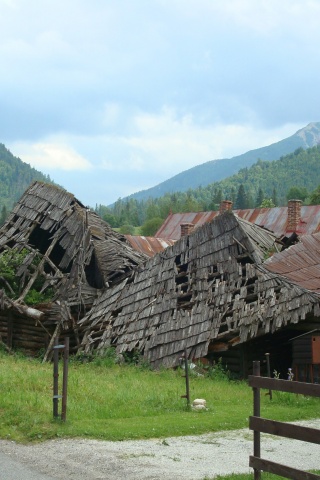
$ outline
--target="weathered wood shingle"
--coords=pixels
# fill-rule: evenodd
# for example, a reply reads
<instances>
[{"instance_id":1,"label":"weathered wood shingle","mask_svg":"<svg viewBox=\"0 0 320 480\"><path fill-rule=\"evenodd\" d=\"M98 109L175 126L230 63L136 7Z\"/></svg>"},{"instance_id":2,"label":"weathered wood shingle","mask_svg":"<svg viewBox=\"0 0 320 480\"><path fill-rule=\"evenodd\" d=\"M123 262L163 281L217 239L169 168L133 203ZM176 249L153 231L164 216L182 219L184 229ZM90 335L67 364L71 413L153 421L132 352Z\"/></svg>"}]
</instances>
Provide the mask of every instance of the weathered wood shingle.
<instances>
[{"instance_id":1,"label":"weathered wood shingle","mask_svg":"<svg viewBox=\"0 0 320 480\"><path fill-rule=\"evenodd\" d=\"M307 313L313 312L320 297L293 286L284 279L267 271L263 266L264 259L275 246L275 236L263 229L240 219L228 212L216 217L213 221L194 231L191 235L184 237L145 264L142 271L136 272L132 282L107 291L96 301L91 311L78 325L85 331L82 349L88 352L96 349L101 350L113 344L119 353L138 350L156 367L160 365L171 366L177 365L181 354L187 347L189 356L197 358L206 355L209 344L216 340L234 343L244 342L256 336L262 329L265 333L274 331L291 322L303 320Z\"/></svg>"}]
</instances>

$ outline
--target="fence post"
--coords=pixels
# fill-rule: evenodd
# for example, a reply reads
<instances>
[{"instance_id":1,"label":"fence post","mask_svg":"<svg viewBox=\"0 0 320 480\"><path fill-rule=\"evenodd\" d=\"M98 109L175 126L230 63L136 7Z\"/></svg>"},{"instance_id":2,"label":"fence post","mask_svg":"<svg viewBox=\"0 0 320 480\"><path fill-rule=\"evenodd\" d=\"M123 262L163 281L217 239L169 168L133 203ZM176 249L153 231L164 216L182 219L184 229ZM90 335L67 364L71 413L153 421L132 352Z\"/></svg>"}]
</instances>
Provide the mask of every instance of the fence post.
<instances>
[{"instance_id":1,"label":"fence post","mask_svg":"<svg viewBox=\"0 0 320 480\"><path fill-rule=\"evenodd\" d=\"M58 417L58 401L59 403L58 386L59 373L58 371L59 353L58 348L54 348L58 346L58 338L56 337L54 341L53 365L53 417L56 418Z\"/></svg>"},{"instance_id":2,"label":"fence post","mask_svg":"<svg viewBox=\"0 0 320 480\"><path fill-rule=\"evenodd\" d=\"M67 395L68 377L68 373L69 351L69 337L66 337L65 340L64 352L63 369L63 376L62 397L62 406L61 417L62 421L66 421L67 401Z\"/></svg>"},{"instance_id":3,"label":"fence post","mask_svg":"<svg viewBox=\"0 0 320 480\"><path fill-rule=\"evenodd\" d=\"M260 417L260 388L256 387L253 387L253 413L255 417ZM254 430L254 456L260 458L261 454L260 437L260 431ZM253 361L253 376L260 376L260 361ZM254 469L254 480L261 480L261 473L259 469Z\"/></svg>"},{"instance_id":4,"label":"fence post","mask_svg":"<svg viewBox=\"0 0 320 480\"><path fill-rule=\"evenodd\" d=\"M190 397L189 378L189 368L187 354L187 348L185 348L184 353L182 357L180 357L180 363L183 359L184 363L185 376L184 374L184 376L186 380L186 393L185 395L181 395L181 398L186 398L188 408L190 405Z\"/></svg>"},{"instance_id":5,"label":"fence post","mask_svg":"<svg viewBox=\"0 0 320 480\"><path fill-rule=\"evenodd\" d=\"M59 399L62 398L61 417L61 421L66 421L67 399L68 370L69 352L69 339L67 336L65 339L65 345L58 345L58 338L56 337L54 341L53 352L53 413L54 419L59 417L58 409ZM62 390L62 395L59 395L59 350L64 349L63 369Z\"/></svg>"},{"instance_id":6,"label":"fence post","mask_svg":"<svg viewBox=\"0 0 320 480\"><path fill-rule=\"evenodd\" d=\"M186 382L186 393L187 405L190 406L190 396L189 379L189 368L187 354L187 349L185 349L185 364Z\"/></svg>"},{"instance_id":7,"label":"fence post","mask_svg":"<svg viewBox=\"0 0 320 480\"><path fill-rule=\"evenodd\" d=\"M267 366L267 374L270 379L271 377L270 360L270 353L265 353ZM272 391L270 388L268 393L269 395L271 401L272 399Z\"/></svg>"}]
</instances>

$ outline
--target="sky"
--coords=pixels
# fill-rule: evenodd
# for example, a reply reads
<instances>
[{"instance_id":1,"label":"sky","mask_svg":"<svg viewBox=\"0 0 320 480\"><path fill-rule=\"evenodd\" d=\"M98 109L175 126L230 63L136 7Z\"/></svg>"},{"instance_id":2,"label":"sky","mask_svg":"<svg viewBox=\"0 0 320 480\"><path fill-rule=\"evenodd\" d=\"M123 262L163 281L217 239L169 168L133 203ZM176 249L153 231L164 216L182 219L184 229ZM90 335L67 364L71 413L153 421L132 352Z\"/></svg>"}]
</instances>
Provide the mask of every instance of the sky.
<instances>
[{"instance_id":1,"label":"sky","mask_svg":"<svg viewBox=\"0 0 320 480\"><path fill-rule=\"evenodd\" d=\"M86 206L108 205L135 192L149 188L187 169L211 160L232 157L286 138L311 122L320 121L319 101L320 81L320 0L89 0L0 0L0 141L14 154L71 192Z\"/></svg>"}]
</instances>

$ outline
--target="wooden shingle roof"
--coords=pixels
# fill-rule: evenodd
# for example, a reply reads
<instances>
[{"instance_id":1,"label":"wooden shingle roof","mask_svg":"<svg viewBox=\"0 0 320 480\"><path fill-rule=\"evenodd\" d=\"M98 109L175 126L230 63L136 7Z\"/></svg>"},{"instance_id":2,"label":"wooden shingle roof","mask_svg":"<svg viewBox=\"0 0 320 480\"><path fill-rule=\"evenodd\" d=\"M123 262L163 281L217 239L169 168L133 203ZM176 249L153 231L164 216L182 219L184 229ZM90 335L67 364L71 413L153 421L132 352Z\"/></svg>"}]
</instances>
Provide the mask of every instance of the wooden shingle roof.
<instances>
[{"instance_id":1,"label":"wooden shingle roof","mask_svg":"<svg viewBox=\"0 0 320 480\"><path fill-rule=\"evenodd\" d=\"M18 272L26 285L32 280L34 265L31 265L36 254L41 259L39 266L39 272L56 291L56 298L67 300L73 303L91 303L99 290L120 282L141 263L146 260L146 256L134 250L124 236L117 233L95 213L86 207L70 193L56 186L39 182L34 182L17 203L4 225L0 229L0 252L12 249L26 249L30 252ZM23 302L23 296L18 300Z\"/></svg>"},{"instance_id":2,"label":"wooden shingle roof","mask_svg":"<svg viewBox=\"0 0 320 480\"><path fill-rule=\"evenodd\" d=\"M262 262L275 247L275 236L269 232L237 217L229 211L218 216L212 221L195 230L191 235L183 237L173 245L146 262L134 275L131 281L126 279L122 284L108 290L97 299L91 311L79 323L79 328L85 331L81 349L87 352L106 348L111 345L115 346L118 353L139 350L154 367L162 365L176 366L183 351L187 348L189 358L198 358L207 354L209 344L216 341L224 341L227 347L244 342L263 332L272 332L292 322L303 321L309 313L320 316L318 297L266 270Z\"/></svg>"}]
</instances>

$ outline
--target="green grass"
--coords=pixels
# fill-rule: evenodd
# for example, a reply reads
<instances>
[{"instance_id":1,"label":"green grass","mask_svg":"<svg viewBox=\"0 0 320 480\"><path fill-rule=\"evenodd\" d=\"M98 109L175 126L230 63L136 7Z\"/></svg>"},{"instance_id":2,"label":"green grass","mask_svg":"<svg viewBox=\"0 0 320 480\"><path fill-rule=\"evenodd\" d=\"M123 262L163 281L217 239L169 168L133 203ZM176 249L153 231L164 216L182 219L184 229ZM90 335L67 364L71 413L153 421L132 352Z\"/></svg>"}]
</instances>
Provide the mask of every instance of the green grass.
<instances>
[{"instance_id":1,"label":"green grass","mask_svg":"<svg viewBox=\"0 0 320 480\"><path fill-rule=\"evenodd\" d=\"M17 355L10 355L0 352L0 438L21 441L35 441L59 437L82 437L109 440L118 440L144 438L163 438L174 436L195 434L248 427L248 418L252 413L252 390L246 383L203 377L191 377L190 382L191 398L206 398L208 411L191 411L186 408L186 400L180 397L185 393L185 381L181 371L163 370L156 372L130 365L110 365L70 362L69 369L68 400L67 421L54 420L52 414L52 396L53 368L51 364L42 364L39 360L23 358ZM272 402L263 392L261 400L263 417L288 421L320 417L320 399L287 394L274 396ZM62 365L60 365L60 381L62 376Z\"/></svg>"}]
</instances>

